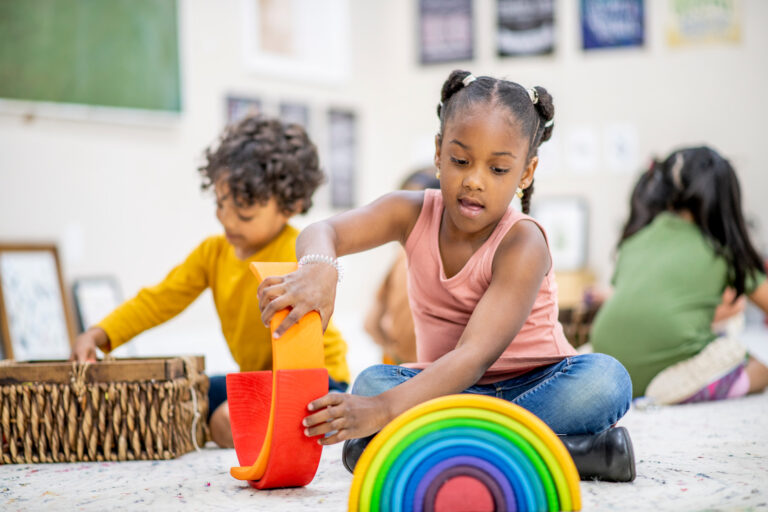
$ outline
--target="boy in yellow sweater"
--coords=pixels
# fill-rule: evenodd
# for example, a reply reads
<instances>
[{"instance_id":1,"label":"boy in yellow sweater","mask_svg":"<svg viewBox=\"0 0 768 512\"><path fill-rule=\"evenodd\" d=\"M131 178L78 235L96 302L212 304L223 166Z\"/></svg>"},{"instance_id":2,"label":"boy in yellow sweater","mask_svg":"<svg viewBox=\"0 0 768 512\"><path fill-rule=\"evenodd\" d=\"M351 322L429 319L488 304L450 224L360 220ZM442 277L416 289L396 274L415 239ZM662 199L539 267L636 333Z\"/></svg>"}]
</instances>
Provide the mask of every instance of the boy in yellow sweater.
<instances>
[{"instance_id":1,"label":"boy in yellow sweater","mask_svg":"<svg viewBox=\"0 0 768 512\"><path fill-rule=\"evenodd\" d=\"M325 178L318 165L317 151L302 127L259 116L251 116L225 129L217 146L206 149L206 164L199 169L203 178L203 189L213 188L216 196L216 215L224 229L224 234L207 238L159 284L143 289L77 338L73 350L72 359L83 361L96 358L96 348L109 352L145 330L165 322L182 311L210 286L222 330L234 360L242 371L271 370L271 343L269 330L262 322L257 296L258 282L249 270L249 263L255 261L295 261L295 242L299 231L287 223L293 215L308 211L313 193ZM225 376L212 376L209 394L209 421L213 440L221 447L233 447L226 395ZM350 380L346 359L346 344L340 333L331 323L324 334L325 363L330 375L330 390L345 391Z\"/></svg>"}]
</instances>

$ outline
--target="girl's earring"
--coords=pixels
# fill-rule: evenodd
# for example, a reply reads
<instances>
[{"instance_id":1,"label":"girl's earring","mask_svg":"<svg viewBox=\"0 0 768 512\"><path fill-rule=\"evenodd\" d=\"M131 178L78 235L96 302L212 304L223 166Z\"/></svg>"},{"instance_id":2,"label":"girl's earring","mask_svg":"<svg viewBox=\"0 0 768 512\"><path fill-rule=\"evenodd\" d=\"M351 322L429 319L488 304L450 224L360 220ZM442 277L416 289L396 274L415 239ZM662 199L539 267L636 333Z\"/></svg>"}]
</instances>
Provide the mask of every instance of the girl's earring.
<instances>
[{"instance_id":1,"label":"girl's earring","mask_svg":"<svg viewBox=\"0 0 768 512\"><path fill-rule=\"evenodd\" d=\"M438 179L439 180L441 176L440 174L440 170L438 169L437 168L435 175L436 179Z\"/></svg>"},{"instance_id":2,"label":"girl's earring","mask_svg":"<svg viewBox=\"0 0 768 512\"><path fill-rule=\"evenodd\" d=\"M518 198L522 198L524 193L522 188L520 187L519 186L516 190L516 194Z\"/></svg>"}]
</instances>

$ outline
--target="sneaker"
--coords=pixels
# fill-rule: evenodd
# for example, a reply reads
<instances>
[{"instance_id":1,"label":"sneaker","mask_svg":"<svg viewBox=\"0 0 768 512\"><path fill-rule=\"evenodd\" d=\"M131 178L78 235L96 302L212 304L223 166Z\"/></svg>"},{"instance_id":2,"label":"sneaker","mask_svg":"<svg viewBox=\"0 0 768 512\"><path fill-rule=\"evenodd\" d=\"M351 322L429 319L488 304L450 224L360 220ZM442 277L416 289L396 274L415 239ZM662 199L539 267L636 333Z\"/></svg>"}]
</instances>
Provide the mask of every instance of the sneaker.
<instances>
[{"instance_id":1,"label":"sneaker","mask_svg":"<svg viewBox=\"0 0 768 512\"><path fill-rule=\"evenodd\" d=\"M655 376L646 389L645 396L656 404L663 405L676 404L684 401L712 382L723 377L743 363L747 353L745 347L733 338L721 337L711 342L698 354L665 369Z\"/></svg>"}]
</instances>

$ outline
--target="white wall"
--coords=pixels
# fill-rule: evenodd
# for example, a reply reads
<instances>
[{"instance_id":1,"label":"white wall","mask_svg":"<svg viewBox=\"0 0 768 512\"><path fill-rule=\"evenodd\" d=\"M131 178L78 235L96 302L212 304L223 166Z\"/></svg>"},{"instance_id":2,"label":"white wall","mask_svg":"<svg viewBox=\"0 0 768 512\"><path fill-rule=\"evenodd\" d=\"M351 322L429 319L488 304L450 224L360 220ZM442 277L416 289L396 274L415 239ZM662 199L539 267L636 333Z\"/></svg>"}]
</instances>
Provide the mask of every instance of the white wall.
<instances>
[{"instance_id":1,"label":"white wall","mask_svg":"<svg viewBox=\"0 0 768 512\"><path fill-rule=\"evenodd\" d=\"M582 53L579 44L577 2L557 2L557 52L551 57L501 60L494 55L494 1L476 0L476 58L473 62L423 67L416 64L416 1L351 0L351 80L338 87L287 81L246 72L241 61L241 5L239 1L181 0L180 5L180 35L184 112L180 119L154 127L105 121L75 121L44 115L33 117L0 113L0 241L56 241L63 250L66 279L95 274L115 274L128 297L144 285L158 281L206 235L218 231L210 196L200 192L197 170L203 148L212 142L224 123L223 97L230 92L256 95L269 100L299 100L309 103L317 114L310 129L324 155L326 141L321 117L329 106L353 107L358 111L360 131L358 196L363 203L396 186L406 171L429 162L437 123L435 112L440 86L452 68L468 69L477 74L504 76L526 85L544 85L554 94L556 106L555 172L538 177L533 201L546 195L579 194L587 198L591 209L589 264L603 281L608 279L617 230L625 216L628 191L636 175L610 173L602 167L588 175L576 175L568 168L564 145L570 131L585 126L601 132L610 122L630 123L636 127L643 160L683 144L709 143L731 158L740 174L747 213L761 225L757 238L765 250L768 237L768 210L762 196L768 189L768 156L761 146L768 109L768 60L763 56L768 46L768 2L745 0L741 45L670 49L664 39L664 1L647 1L647 46L643 49ZM204 352L213 371L233 368L207 294L180 317L140 337L132 345L138 353ZM385 247L366 255L346 257L347 278L338 291L337 318L350 339L355 370L377 357L360 329L361 318L395 248ZM296 222L301 225L332 213L321 206Z\"/></svg>"}]
</instances>

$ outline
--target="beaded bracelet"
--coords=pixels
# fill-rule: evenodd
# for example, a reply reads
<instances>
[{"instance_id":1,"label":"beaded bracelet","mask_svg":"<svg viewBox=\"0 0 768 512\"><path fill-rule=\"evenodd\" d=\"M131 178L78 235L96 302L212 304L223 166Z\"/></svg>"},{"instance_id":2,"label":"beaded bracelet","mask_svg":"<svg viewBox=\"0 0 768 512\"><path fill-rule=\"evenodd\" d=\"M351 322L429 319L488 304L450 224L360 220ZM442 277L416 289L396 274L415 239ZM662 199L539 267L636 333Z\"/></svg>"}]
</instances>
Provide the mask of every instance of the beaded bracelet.
<instances>
[{"instance_id":1,"label":"beaded bracelet","mask_svg":"<svg viewBox=\"0 0 768 512\"><path fill-rule=\"evenodd\" d=\"M343 274L343 268L338 259L327 255L319 254L309 254L301 257L297 264L301 267L305 265L312 264L322 263L330 265L334 267L337 273L337 282L341 283Z\"/></svg>"}]
</instances>

